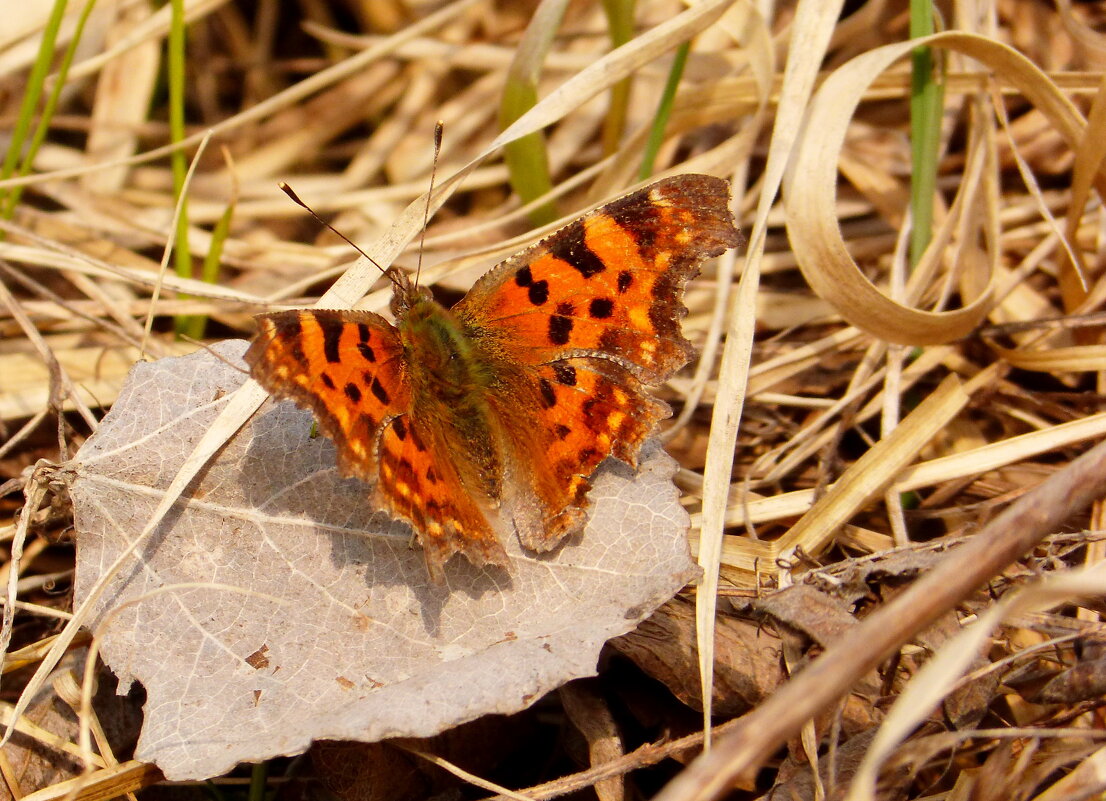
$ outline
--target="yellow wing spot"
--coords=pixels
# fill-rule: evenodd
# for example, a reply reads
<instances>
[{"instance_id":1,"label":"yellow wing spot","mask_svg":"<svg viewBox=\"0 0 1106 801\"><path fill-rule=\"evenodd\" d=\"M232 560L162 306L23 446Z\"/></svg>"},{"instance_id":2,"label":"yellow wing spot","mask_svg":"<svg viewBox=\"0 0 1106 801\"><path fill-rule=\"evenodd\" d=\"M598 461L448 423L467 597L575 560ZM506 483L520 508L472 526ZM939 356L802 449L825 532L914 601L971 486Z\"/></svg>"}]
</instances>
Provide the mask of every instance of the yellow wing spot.
<instances>
[{"instance_id":1,"label":"yellow wing spot","mask_svg":"<svg viewBox=\"0 0 1106 801\"><path fill-rule=\"evenodd\" d=\"M411 494L411 489L409 485L402 481L396 481L395 488L399 495L405 499L409 498Z\"/></svg>"},{"instance_id":2,"label":"yellow wing spot","mask_svg":"<svg viewBox=\"0 0 1106 801\"><path fill-rule=\"evenodd\" d=\"M277 377L281 379L287 378L289 371L288 367L285 365L281 365L276 368L274 372Z\"/></svg>"},{"instance_id":3,"label":"yellow wing spot","mask_svg":"<svg viewBox=\"0 0 1106 801\"><path fill-rule=\"evenodd\" d=\"M616 387L614 387L613 395L618 404L624 406L628 403L629 397L624 391Z\"/></svg>"},{"instance_id":4,"label":"yellow wing spot","mask_svg":"<svg viewBox=\"0 0 1106 801\"><path fill-rule=\"evenodd\" d=\"M632 307L629 314L630 321L636 328L643 329L648 329L650 325L647 309L639 307Z\"/></svg>"},{"instance_id":5,"label":"yellow wing spot","mask_svg":"<svg viewBox=\"0 0 1106 801\"><path fill-rule=\"evenodd\" d=\"M352 439L348 441L348 443L352 450L359 456L364 456L366 451L364 444L356 439Z\"/></svg>"},{"instance_id":6,"label":"yellow wing spot","mask_svg":"<svg viewBox=\"0 0 1106 801\"><path fill-rule=\"evenodd\" d=\"M597 440L601 448L606 449L610 448L611 442L611 438L608 434L604 432L597 436Z\"/></svg>"},{"instance_id":7,"label":"yellow wing spot","mask_svg":"<svg viewBox=\"0 0 1106 801\"><path fill-rule=\"evenodd\" d=\"M390 480L393 475L395 471L391 466L386 463L380 465L380 472L383 478Z\"/></svg>"},{"instance_id":8,"label":"yellow wing spot","mask_svg":"<svg viewBox=\"0 0 1106 801\"><path fill-rule=\"evenodd\" d=\"M640 349L644 352L651 354L656 351L657 347L656 343L651 340L642 340L640 344Z\"/></svg>"},{"instance_id":9,"label":"yellow wing spot","mask_svg":"<svg viewBox=\"0 0 1106 801\"><path fill-rule=\"evenodd\" d=\"M433 537L440 537L444 532L443 527L436 521L430 521L427 525L428 534Z\"/></svg>"},{"instance_id":10,"label":"yellow wing spot","mask_svg":"<svg viewBox=\"0 0 1106 801\"><path fill-rule=\"evenodd\" d=\"M680 229L676 234L674 238L678 245L686 245L691 241L692 237L689 231L685 229Z\"/></svg>"},{"instance_id":11,"label":"yellow wing spot","mask_svg":"<svg viewBox=\"0 0 1106 801\"><path fill-rule=\"evenodd\" d=\"M608 414L607 423L611 430L617 430L625 419L626 415L619 411L615 411Z\"/></svg>"}]
</instances>

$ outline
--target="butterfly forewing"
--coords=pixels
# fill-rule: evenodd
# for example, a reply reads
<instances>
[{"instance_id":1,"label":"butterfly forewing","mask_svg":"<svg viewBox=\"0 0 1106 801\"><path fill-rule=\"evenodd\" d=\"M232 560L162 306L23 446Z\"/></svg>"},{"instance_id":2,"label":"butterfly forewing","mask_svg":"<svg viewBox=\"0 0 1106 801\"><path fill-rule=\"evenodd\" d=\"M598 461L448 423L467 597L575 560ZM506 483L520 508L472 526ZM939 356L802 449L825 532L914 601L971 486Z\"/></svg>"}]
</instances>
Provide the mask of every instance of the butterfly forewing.
<instances>
[{"instance_id":1,"label":"butterfly forewing","mask_svg":"<svg viewBox=\"0 0 1106 801\"><path fill-rule=\"evenodd\" d=\"M670 178L615 201L583 217L493 269L454 307L454 312L471 326L476 337L487 337L523 364L541 364L572 356L592 354L620 362L649 383L658 383L685 364L694 352L680 330L683 289L705 258L717 255L740 242L728 206L728 183L710 176L689 175Z\"/></svg>"},{"instance_id":2,"label":"butterfly forewing","mask_svg":"<svg viewBox=\"0 0 1106 801\"><path fill-rule=\"evenodd\" d=\"M402 351L396 329L384 318L368 312L317 310L311 309L257 315L259 333L244 356L254 378L275 396L289 398L314 413L323 432L336 443L341 471L373 484L377 479L377 449L381 426L390 418L406 412L411 402L405 378Z\"/></svg>"},{"instance_id":3,"label":"butterfly forewing","mask_svg":"<svg viewBox=\"0 0 1106 801\"><path fill-rule=\"evenodd\" d=\"M741 240L728 207L728 183L710 176L686 175L665 180L615 201L574 222L489 272L453 310L490 357L527 368L513 373L495 400L516 474L527 476L541 511L536 520L515 515L525 545L544 551L582 525L590 474L609 455L635 465L644 437L670 412L666 405L650 397L642 383L658 384L684 365L694 352L681 330L683 288L705 258L720 254ZM531 411L529 432L515 430L517 419L510 410L520 397Z\"/></svg>"}]
</instances>

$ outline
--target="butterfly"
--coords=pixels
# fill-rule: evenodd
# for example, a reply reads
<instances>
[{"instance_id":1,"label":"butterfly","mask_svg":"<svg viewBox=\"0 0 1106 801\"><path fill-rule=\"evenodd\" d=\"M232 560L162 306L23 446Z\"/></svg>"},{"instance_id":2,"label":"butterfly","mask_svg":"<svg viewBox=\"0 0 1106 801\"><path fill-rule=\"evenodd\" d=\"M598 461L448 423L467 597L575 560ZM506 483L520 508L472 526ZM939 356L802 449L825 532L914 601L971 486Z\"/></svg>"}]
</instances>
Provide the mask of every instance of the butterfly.
<instances>
[{"instance_id":1,"label":"butterfly","mask_svg":"<svg viewBox=\"0 0 1106 801\"><path fill-rule=\"evenodd\" d=\"M491 269L449 310L395 267L385 272L395 288L390 307L395 322L367 311L306 309L257 315L258 333L244 356L253 377L273 395L313 411L322 432L334 441L340 470L371 485L374 504L410 524L423 548L430 576L441 581L445 562L459 552L474 564L508 565L504 539L516 533L525 548L544 553L584 527L591 474L609 455L635 466L643 441L671 409L648 392L686 364L695 352L681 332L684 288L706 258L717 256L741 241L729 208L729 183L707 175L681 175L659 181L590 212Z\"/></svg>"}]
</instances>

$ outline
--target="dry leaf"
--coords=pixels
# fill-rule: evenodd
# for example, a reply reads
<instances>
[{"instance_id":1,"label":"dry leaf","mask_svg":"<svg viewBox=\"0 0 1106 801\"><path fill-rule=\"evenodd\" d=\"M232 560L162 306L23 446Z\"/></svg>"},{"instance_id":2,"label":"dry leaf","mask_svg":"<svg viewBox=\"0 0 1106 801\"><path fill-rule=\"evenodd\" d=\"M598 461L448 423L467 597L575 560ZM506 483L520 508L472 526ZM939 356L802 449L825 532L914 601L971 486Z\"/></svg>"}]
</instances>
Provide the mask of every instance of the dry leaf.
<instances>
[{"instance_id":1,"label":"dry leaf","mask_svg":"<svg viewBox=\"0 0 1106 801\"><path fill-rule=\"evenodd\" d=\"M755 623L720 615L715 625L713 698L712 707L716 715L739 715L756 705L784 681L780 655L780 640L774 633ZM698 672L698 650L696 644L694 606L678 599L663 606L631 633L613 640L611 645L649 675L666 685L674 695L691 708L702 711L702 687Z\"/></svg>"},{"instance_id":2,"label":"dry leaf","mask_svg":"<svg viewBox=\"0 0 1106 801\"><path fill-rule=\"evenodd\" d=\"M311 416L288 403L269 405L220 452L141 549L139 558L114 577L95 610L92 626L103 638L103 658L124 682L142 681L149 701L135 758L155 762L171 780L215 776L237 763L302 752L314 738L374 741L388 737L424 737L488 713L513 713L572 678L594 674L598 650L607 639L627 632L696 575L686 542L688 520L671 480L674 464L657 446L646 447L638 472L611 460L597 472L589 523L581 537L550 555L534 555L509 542L510 570L474 568L459 559L449 563L443 587L429 582L421 551L411 546L410 528L369 507L365 485L337 474L333 444L311 435ZM77 530L76 604L88 596L103 571L143 527L188 453L245 379L239 360L246 344L235 340L214 349L226 362L204 353L136 366L114 407L77 455L71 487Z\"/></svg>"}]
</instances>

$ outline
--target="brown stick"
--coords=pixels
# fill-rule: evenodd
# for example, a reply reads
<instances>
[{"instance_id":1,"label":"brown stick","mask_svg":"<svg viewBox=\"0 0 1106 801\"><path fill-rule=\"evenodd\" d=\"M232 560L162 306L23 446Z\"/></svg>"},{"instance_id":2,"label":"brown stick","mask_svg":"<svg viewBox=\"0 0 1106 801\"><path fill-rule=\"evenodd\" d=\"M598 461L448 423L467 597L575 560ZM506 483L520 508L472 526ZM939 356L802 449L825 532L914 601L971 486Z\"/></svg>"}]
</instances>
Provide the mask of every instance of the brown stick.
<instances>
[{"instance_id":1,"label":"brown stick","mask_svg":"<svg viewBox=\"0 0 1106 801\"><path fill-rule=\"evenodd\" d=\"M734 729L718 740L712 750L699 756L656 797L656 801L702 801L717 798L730 787L735 777L754 771L809 720L838 701L860 677L894 654L900 646L966 598L1072 516L1106 493L1106 442L1100 443L1015 502L893 601L870 615L793 679L739 721Z\"/></svg>"}]
</instances>

